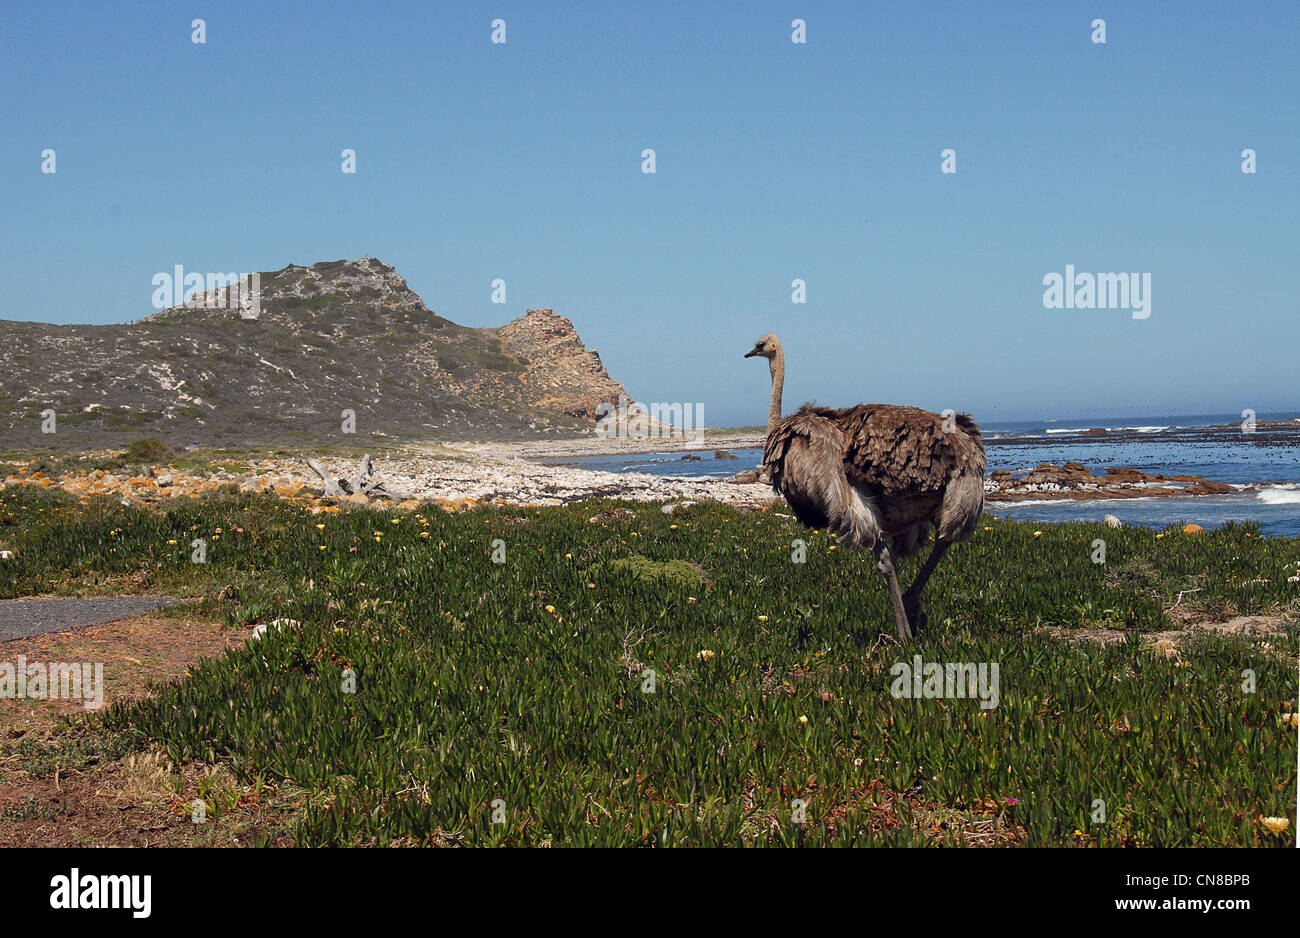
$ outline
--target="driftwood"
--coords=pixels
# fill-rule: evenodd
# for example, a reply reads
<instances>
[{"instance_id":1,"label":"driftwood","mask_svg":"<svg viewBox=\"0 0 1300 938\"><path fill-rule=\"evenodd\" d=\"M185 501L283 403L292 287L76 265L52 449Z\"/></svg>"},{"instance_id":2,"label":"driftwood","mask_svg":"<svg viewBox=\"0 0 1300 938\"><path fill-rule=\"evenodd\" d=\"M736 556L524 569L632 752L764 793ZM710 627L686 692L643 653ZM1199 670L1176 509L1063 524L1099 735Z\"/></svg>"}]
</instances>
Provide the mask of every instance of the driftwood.
<instances>
[{"instance_id":1,"label":"driftwood","mask_svg":"<svg viewBox=\"0 0 1300 938\"><path fill-rule=\"evenodd\" d=\"M360 462L356 473L349 477L340 476L336 478L330 475L320 462L310 457L306 458L306 464L324 482L324 496L340 497L359 494L369 498L380 498L398 500L410 497L406 493L393 489L374 475L374 468L370 455L366 454Z\"/></svg>"}]
</instances>

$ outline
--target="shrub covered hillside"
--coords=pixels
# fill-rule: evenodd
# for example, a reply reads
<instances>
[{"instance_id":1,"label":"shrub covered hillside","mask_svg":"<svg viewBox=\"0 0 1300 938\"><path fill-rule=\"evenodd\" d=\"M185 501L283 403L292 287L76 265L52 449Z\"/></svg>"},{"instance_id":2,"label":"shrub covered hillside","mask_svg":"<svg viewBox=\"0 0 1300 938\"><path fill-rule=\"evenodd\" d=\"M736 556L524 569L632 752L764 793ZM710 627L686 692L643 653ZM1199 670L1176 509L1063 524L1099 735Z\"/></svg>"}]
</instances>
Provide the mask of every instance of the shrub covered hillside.
<instances>
[{"instance_id":1,"label":"shrub covered hillside","mask_svg":"<svg viewBox=\"0 0 1300 938\"><path fill-rule=\"evenodd\" d=\"M190 609L238 625L282 621L242 649L207 661L145 701L97 716L109 730L165 749L174 761L226 762L242 779L293 784L309 791L291 833L300 844L703 845L756 844L1294 845L1297 741L1296 541L1264 538L1247 526L1200 535L1078 524L1039 527L987 519L972 540L954 548L926 591L930 628L910 647L896 643L886 593L871 556L841 551L827 536L804 530L780 508L748 514L703 504L665 515L657 505L597 501L560 508L394 513L364 509L314 515L270 497L219 496L151 511L41 491L0 492L0 542L15 555L0 565L0 596L144 589L194 597ZM899 696L898 666L924 663L984 665L983 697ZM1267 614L1267 634L1187 627L1240 614ZM206 541L206 563L192 563L194 539Z\"/></svg>"}]
</instances>

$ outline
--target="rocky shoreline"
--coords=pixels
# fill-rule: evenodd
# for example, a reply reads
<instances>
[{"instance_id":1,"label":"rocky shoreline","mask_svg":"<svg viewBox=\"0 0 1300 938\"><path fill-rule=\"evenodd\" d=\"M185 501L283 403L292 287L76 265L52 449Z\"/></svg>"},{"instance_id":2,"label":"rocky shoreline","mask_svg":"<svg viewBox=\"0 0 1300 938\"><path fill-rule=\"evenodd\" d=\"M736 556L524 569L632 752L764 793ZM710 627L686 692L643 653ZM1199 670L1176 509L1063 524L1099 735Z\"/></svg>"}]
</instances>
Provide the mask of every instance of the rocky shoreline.
<instances>
[{"instance_id":1,"label":"rocky shoreline","mask_svg":"<svg viewBox=\"0 0 1300 938\"><path fill-rule=\"evenodd\" d=\"M1231 484L1211 481L1196 475L1179 475L1167 477L1163 474L1150 475L1131 468L1109 467L1104 476L1096 476L1079 462L1070 461L1061 466L1044 463L1018 478L1009 470L995 470L985 482L985 501L1012 502L1034 499L1068 499L1077 500L1236 494L1256 491L1253 485L1238 487Z\"/></svg>"},{"instance_id":2,"label":"rocky shoreline","mask_svg":"<svg viewBox=\"0 0 1300 938\"><path fill-rule=\"evenodd\" d=\"M270 454L237 459L233 470L229 456L204 468L171 468L163 464L116 470L74 468L46 473L41 456L0 464L1 488L19 485L59 487L77 496L112 495L131 505L200 495L232 486L243 492L271 492L286 498L325 507L351 503L399 504L409 509L422 502L434 502L450 509L484 504L557 505L583 499L605 497L645 501L710 499L738 506L759 507L772 503L777 497L752 469L726 478L678 478L639 473L614 473L546 463L540 460L575 456L646 453L647 439L586 439L521 443L471 443L397 447L374 457L375 474L392 498L371 500L361 493L325 497L321 479L306 466L306 458ZM1066 462L1062 467L1045 463L1018 477L1008 470L996 470L985 482L985 499L991 503L1052 499L1102 499L1235 494L1254 491L1254 486L1236 486L1189 475L1149 475L1133 469L1114 467L1097 477L1079 462ZM710 435L705 440L655 439L652 451L712 452L708 458L727 459L727 447L746 448L762 444L761 433L739 432ZM318 462L332 475L347 477L354 469L356 459L321 455ZM112 453L86 454L82 459L109 458Z\"/></svg>"}]
</instances>

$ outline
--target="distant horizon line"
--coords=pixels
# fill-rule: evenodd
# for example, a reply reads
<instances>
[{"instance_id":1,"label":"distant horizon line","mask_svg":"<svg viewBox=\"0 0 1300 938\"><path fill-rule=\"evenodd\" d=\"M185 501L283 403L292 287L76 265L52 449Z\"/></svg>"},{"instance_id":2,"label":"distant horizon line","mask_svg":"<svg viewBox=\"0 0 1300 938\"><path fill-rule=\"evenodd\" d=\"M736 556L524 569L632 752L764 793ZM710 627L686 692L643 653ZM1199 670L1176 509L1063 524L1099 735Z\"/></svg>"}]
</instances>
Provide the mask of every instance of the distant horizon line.
<instances>
[{"instance_id":1,"label":"distant horizon line","mask_svg":"<svg viewBox=\"0 0 1300 938\"><path fill-rule=\"evenodd\" d=\"M1244 419L1239 413L1225 411L1221 412L1182 413L1157 413L1100 417L1095 415L1078 417L1070 416L1050 418L1013 418L994 420L980 420L977 414L972 414L981 426L993 426L1013 424L1036 423L1050 424L1063 422L1078 423L1084 430L1097 428L1114 429L1130 428L1118 426L1117 421L1126 422L1166 418L1175 420L1200 418L1220 420L1225 424L1239 422ZM1274 410L1255 413L1255 420L1292 419L1300 418L1300 407L1294 409ZM739 426L705 426L709 430L764 430L765 424L747 424Z\"/></svg>"}]
</instances>

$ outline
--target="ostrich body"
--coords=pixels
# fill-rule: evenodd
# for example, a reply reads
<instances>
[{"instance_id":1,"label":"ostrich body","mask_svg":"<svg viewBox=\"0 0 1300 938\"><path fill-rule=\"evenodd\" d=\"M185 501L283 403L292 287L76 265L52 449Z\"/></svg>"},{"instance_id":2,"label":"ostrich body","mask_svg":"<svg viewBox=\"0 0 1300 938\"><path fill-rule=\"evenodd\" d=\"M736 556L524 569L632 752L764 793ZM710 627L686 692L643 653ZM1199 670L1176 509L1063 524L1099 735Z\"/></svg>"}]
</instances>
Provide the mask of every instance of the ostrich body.
<instances>
[{"instance_id":1,"label":"ostrich body","mask_svg":"<svg viewBox=\"0 0 1300 938\"><path fill-rule=\"evenodd\" d=\"M800 523L832 532L850 549L866 546L873 551L889 588L900 640L910 640L926 623L920 594L949 546L972 536L982 512L985 456L978 425L967 414L945 416L913 407L872 403L837 409L806 404L790 417L780 417L785 365L783 349L775 334L762 337L745 357L765 356L770 362L772 393L763 462L774 489L786 499ZM894 561L920 552L932 525L936 533L934 548L906 593L900 592Z\"/></svg>"}]
</instances>

